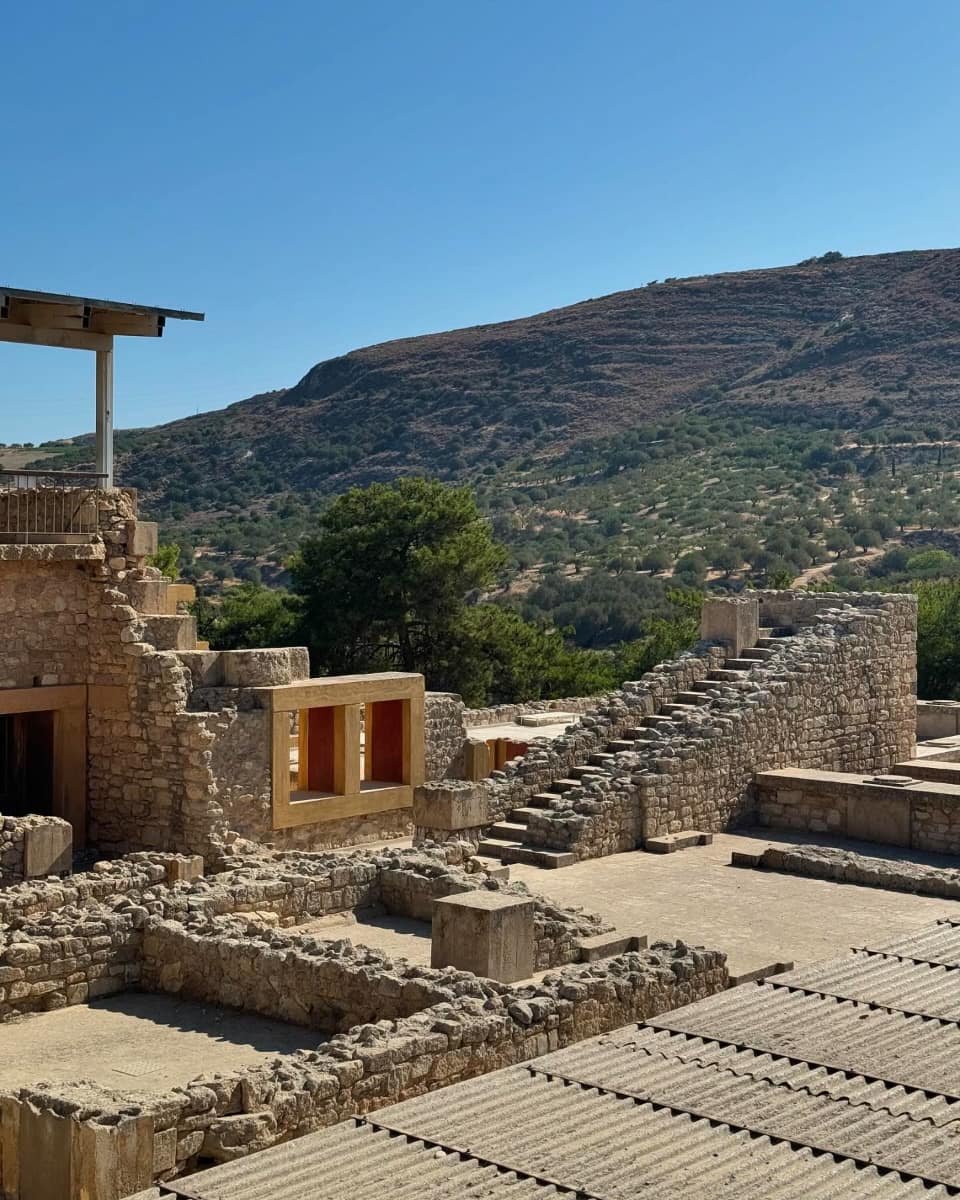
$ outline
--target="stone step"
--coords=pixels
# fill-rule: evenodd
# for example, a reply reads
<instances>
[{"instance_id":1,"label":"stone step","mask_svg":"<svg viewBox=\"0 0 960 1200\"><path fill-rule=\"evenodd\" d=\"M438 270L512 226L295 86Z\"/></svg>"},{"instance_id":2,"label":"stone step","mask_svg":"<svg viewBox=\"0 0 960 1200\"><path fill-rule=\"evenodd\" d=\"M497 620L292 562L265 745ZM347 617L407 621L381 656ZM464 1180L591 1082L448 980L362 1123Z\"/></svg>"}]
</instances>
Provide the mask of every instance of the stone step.
<instances>
[{"instance_id":1,"label":"stone step","mask_svg":"<svg viewBox=\"0 0 960 1200\"><path fill-rule=\"evenodd\" d=\"M494 838L509 841L515 841L522 842L527 833L527 825L511 821L499 821L489 827L489 835Z\"/></svg>"},{"instance_id":2,"label":"stone step","mask_svg":"<svg viewBox=\"0 0 960 1200\"><path fill-rule=\"evenodd\" d=\"M511 810L508 814L507 821L512 824L526 828L532 816L541 815L544 811L542 807L534 806L522 806ZM492 827L491 832L494 832L496 827Z\"/></svg>"},{"instance_id":3,"label":"stone step","mask_svg":"<svg viewBox=\"0 0 960 1200\"><path fill-rule=\"evenodd\" d=\"M579 765L569 768L568 773L569 777L578 779L595 778L605 777L609 773L602 770L595 765Z\"/></svg>"},{"instance_id":4,"label":"stone step","mask_svg":"<svg viewBox=\"0 0 960 1200\"><path fill-rule=\"evenodd\" d=\"M759 647L748 648L741 651L740 658L756 661L763 661L774 657L775 651L770 648L763 648Z\"/></svg>"},{"instance_id":5,"label":"stone step","mask_svg":"<svg viewBox=\"0 0 960 1200\"><path fill-rule=\"evenodd\" d=\"M595 766L608 768L615 765L615 755L608 753L594 753L589 756L589 762Z\"/></svg>"},{"instance_id":6,"label":"stone step","mask_svg":"<svg viewBox=\"0 0 960 1200\"><path fill-rule=\"evenodd\" d=\"M699 691L692 690L688 691L684 690L676 693L676 702L687 705L694 705L699 706L708 702L708 698ZM696 683L692 686L696 687Z\"/></svg>"},{"instance_id":7,"label":"stone step","mask_svg":"<svg viewBox=\"0 0 960 1200\"><path fill-rule=\"evenodd\" d=\"M581 786L580 780L569 778L561 778L553 782L552 787L553 791L561 793L568 791Z\"/></svg>"},{"instance_id":8,"label":"stone step","mask_svg":"<svg viewBox=\"0 0 960 1200\"><path fill-rule=\"evenodd\" d=\"M739 657L737 658L730 658L725 661L723 669L728 670L735 670L748 672L756 666L755 660Z\"/></svg>"},{"instance_id":9,"label":"stone step","mask_svg":"<svg viewBox=\"0 0 960 1200\"><path fill-rule=\"evenodd\" d=\"M548 869L554 869L575 865L577 856L569 852L540 848L528 845L523 845L510 848L504 851L502 859L503 863L521 863Z\"/></svg>"},{"instance_id":10,"label":"stone step","mask_svg":"<svg viewBox=\"0 0 960 1200\"><path fill-rule=\"evenodd\" d=\"M644 725L648 728L654 728L660 726L669 725L673 724L671 716L659 714L652 714L644 718Z\"/></svg>"},{"instance_id":11,"label":"stone step","mask_svg":"<svg viewBox=\"0 0 960 1200\"><path fill-rule=\"evenodd\" d=\"M611 755L621 752L633 750L635 746L634 740L614 739L607 744L607 748Z\"/></svg>"},{"instance_id":12,"label":"stone step","mask_svg":"<svg viewBox=\"0 0 960 1200\"><path fill-rule=\"evenodd\" d=\"M746 680L748 672L741 670L722 668L718 668L709 673L708 679L718 682L742 682Z\"/></svg>"},{"instance_id":13,"label":"stone step","mask_svg":"<svg viewBox=\"0 0 960 1200\"><path fill-rule=\"evenodd\" d=\"M773 636L757 638L756 648L765 649L778 649L785 641L789 641L792 635L786 634Z\"/></svg>"},{"instance_id":14,"label":"stone step","mask_svg":"<svg viewBox=\"0 0 960 1200\"><path fill-rule=\"evenodd\" d=\"M644 841L643 849L651 853L665 854L700 845L710 845L713 841L713 834L694 830L684 830L677 833L648 838Z\"/></svg>"},{"instance_id":15,"label":"stone step","mask_svg":"<svg viewBox=\"0 0 960 1200\"><path fill-rule=\"evenodd\" d=\"M196 649L196 622L194 617L186 615L151 615L144 618L145 632L145 640L158 650L167 651L188 651Z\"/></svg>"},{"instance_id":16,"label":"stone step","mask_svg":"<svg viewBox=\"0 0 960 1200\"><path fill-rule=\"evenodd\" d=\"M699 705L679 702L664 703L661 707L661 713L670 716L680 716L695 711Z\"/></svg>"},{"instance_id":17,"label":"stone step","mask_svg":"<svg viewBox=\"0 0 960 1200\"><path fill-rule=\"evenodd\" d=\"M501 839L490 836L481 838L477 849L479 855L498 859L503 863L503 854L510 849L522 849L522 843L518 841Z\"/></svg>"},{"instance_id":18,"label":"stone step","mask_svg":"<svg viewBox=\"0 0 960 1200\"><path fill-rule=\"evenodd\" d=\"M527 806L539 809L548 809L553 807L562 800L561 793L543 792L533 795L527 802Z\"/></svg>"}]
</instances>

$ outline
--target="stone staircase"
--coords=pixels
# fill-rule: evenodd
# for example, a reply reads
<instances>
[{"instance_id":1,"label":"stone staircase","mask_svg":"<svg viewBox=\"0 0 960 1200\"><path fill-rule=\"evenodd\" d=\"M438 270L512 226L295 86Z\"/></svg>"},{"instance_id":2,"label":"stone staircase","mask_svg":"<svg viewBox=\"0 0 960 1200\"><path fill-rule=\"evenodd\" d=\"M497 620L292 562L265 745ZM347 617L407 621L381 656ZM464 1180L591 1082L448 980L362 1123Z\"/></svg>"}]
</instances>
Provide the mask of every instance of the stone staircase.
<instances>
[{"instance_id":1,"label":"stone staircase","mask_svg":"<svg viewBox=\"0 0 960 1200\"><path fill-rule=\"evenodd\" d=\"M166 579L132 573L123 584L130 603L143 618L145 625L145 640L158 650L169 651L193 651L207 647L198 643L195 618L186 611L186 606L195 600L196 594L192 585L171 582Z\"/></svg>"},{"instance_id":2,"label":"stone staircase","mask_svg":"<svg viewBox=\"0 0 960 1200\"><path fill-rule=\"evenodd\" d=\"M548 790L532 795L525 804L510 811L505 819L492 824L479 844L478 854L504 863L523 863L544 868L557 868L571 865L578 860L572 852L543 848L527 838L530 818L537 812L562 807L564 794L593 777L608 775L618 753L637 750L656 737L651 731L659 727L668 727L710 700L718 687L750 689L749 672L759 663L772 657L794 630L787 627L761 628L756 646L742 651L740 657L727 659L689 690L676 692L675 700L661 704L657 712L644 717L637 727L626 730L620 738L611 740L602 752L591 754L586 763L571 767L565 777L555 780Z\"/></svg>"}]
</instances>

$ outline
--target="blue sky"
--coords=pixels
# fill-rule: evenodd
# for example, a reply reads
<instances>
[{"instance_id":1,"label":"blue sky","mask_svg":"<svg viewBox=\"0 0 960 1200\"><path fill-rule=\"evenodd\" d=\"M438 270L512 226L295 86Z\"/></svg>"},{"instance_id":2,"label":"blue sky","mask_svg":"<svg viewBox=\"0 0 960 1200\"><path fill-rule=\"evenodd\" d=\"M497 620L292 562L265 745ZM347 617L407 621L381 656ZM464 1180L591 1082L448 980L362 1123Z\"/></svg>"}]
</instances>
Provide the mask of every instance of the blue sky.
<instances>
[{"instance_id":1,"label":"blue sky","mask_svg":"<svg viewBox=\"0 0 960 1200\"><path fill-rule=\"evenodd\" d=\"M0 152L3 204L0 283L207 311L206 325L171 323L162 341L122 339L117 363L117 421L122 426L152 424L294 383L314 362L378 341L527 314L661 278L787 263L833 248L855 254L958 244L960 6L954 0L665 3L549 0L400 2L300 0L101 0L97 5L50 0L5 6L0 41L6 104ZM92 355L0 345L0 442L60 436L92 427Z\"/></svg>"}]
</instances>

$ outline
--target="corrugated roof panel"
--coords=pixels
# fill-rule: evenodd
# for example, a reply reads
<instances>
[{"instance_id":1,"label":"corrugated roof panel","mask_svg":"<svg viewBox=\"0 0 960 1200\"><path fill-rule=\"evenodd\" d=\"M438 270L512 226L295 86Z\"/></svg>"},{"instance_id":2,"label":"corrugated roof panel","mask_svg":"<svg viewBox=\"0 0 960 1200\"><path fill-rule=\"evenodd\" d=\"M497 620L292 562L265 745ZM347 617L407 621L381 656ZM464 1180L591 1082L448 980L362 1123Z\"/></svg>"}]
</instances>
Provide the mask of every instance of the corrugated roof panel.
<instances>
[{"instance_id":1,"label":"corrugated roof panel","mask_svg":"<svg viewBox=\"0 0 960 1200\"><path fill-rule=\"evenodd\" d=\"M863 948L877 952L956 967L960 967L960 927L952 924L939 924L928 929L878 945L870 944Z\"/></svg>"},{"instance_id":2,"label":"corrugated roof panel","mask_svg":"<svg viewBox=\"0 0 960 1200\"><path fill-rule=\"evenodd\" d=\"M345 1200L352 1198L403 1200L495 1200L549 1200L557 1195L556 1189L460 1157L352 1121L165 1185L173 1194L192 1200Z\"/></svg>"},{"instance_id":3,"label":"corrugated roof panel","mask_svg":"<svg viewBox=\"0 0 960 1200\"><path fill-rule=\"evenodd\" d=\"M888 1012L851 1001L791 991L780 986L747 984L678 1010L651 1018L647 1025L726 1042L934 1092L960 1098L960 1027L921 1017Z\"/></svg>"},{"instance_id":4,"label":"corrugated roof panel","mask_svg":"<svg viewBox=\"0 0 960 1200\"><path fill-rule=\"evenodd\" d=\"M918 1179L906 1182L898 1175L840 1160L705 1120L536 1075L523 1067L512 1068L384 1109L367 1118L379 1126L464 1149L478 1157L557 1180L605 1200L665 1199L713 1200L763 1196L768 1200L906 1200L944 1200L948 1193L940 1186L925 1188Z\"/></svg>"},{"instance_id":5,"label":"corrugated roof panel","mask_svg":"<svg viewBox=\"0 0 960 1200\"><path fill-rule=\"evenodd\" d=\"M960 972L951 967L857 951L844 958L829 961L782 974L770 980L772 987L799 987L832 995L954 1021L960 1020Z\"/></svg>"},{"instance_id":6,"label":"corrugated roof panel","mask_svg":"<svg viewBox=\"0 0 960 1200\"><path fill-rule=\"evenodd\" d=\"M547 1072L675 1108L751 1130L960 1187L960 1103L953 1105L953 1120L937 1122L916 1118L913 1112L893 1114L882 1103L883 1083L868 1084L873 1105L803 1088L799 1078L813 1070L804 1066L795 1068L796 1076L788 1085L730 1070L727 1066L648 1053L636 1045L616 1045L593 1042L573 1048L581 1053L561 1051L529 1065L531 1070ZM738 1051L739 1058L757 1057L749 1051ZM923 1093L913 1093L924 1103Z\"/></svg>"},{"instance_id":7,"label":"corrugated roof panel","mask_svg":"<svg viewBox=\"0 0 960 1200\"><path fill-rule=\"evenodd\" d=\"M895 1116L906 1115L912 1120L944 1125L960 1119L960 1102L845 1072L793 1061L785 1057L714 1041L687 1034L633 1025L547 1055L530 1065L547 1073L556 1072L587 1080L596 1063L619 1061L621 1048L662 1060L672 1058L684 1063L694 1063L769 1082L773 1084L866 1106Z\"/></svg>"}]
</instances>

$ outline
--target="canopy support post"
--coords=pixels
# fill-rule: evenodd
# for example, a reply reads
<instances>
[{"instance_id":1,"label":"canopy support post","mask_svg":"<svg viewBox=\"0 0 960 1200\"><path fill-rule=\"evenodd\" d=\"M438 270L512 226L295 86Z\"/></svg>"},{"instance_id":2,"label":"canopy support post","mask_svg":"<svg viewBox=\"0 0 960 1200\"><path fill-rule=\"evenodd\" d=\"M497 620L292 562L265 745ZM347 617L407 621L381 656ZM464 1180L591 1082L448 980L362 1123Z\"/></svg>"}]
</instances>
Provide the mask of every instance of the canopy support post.
<instances>
[{"instance_id":1,"label":"canopy support post","mask_svg":"<svg viewBox=\"0 0 960 1200\"><path fill-rule=\"evenodd\" d=\"M113 341L111 337L109 348L96 351L96 470L102 477L101 486L107 489L112 489L114 485L113 410Z\"/></svg>"}]
</instances>

